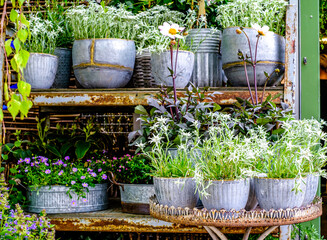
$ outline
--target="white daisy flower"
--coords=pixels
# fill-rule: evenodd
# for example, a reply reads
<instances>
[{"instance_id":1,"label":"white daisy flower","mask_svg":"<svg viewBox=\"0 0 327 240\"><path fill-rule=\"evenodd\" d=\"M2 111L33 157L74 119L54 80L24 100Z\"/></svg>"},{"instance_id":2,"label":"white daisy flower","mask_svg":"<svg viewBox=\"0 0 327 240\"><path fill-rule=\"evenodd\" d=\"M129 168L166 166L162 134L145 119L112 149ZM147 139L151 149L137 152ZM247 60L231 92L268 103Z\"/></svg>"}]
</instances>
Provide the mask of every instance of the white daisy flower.
<instances>
[{"instance_id":1,"label":"white daisy flower","mask_svg":"<svg viewBox=\"0 0 327 240\"><path fill-rule=\"evenodd\" d=\"M163 25L159 26L160 33L171 38L171 39L180 38L184 38L179 33L183 31L184 29L183 27L179 27L179 25L178 24L174 24L170 25L169 23L165 22L164 21Z\"/></svg>"}]
</instances>

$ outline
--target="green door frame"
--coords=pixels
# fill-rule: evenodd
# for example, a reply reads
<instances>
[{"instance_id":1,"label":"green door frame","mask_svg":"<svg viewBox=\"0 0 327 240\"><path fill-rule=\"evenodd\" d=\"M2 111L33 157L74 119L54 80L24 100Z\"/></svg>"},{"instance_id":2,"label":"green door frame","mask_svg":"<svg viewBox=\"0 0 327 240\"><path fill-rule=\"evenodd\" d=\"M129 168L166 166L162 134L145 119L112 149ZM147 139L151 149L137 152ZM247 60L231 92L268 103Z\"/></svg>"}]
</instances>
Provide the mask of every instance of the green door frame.
<instances>
[{"instance_id":1,"label":"green door frame","mask_svg":"<svg viewBox=\"0 0 327 240\"><path fill-rule=\"evenodd\" d=\"M299 57L300 61L299 65L300 73L300 119L310 118L320 119L320 53L319 34L320 30L319 23L319 0L299 0L299 20L300 48L300 52ZM316 228L320 232L320 228L321 222L319 218L312 221ZM320 186L318 189L318 193L320 196Z\"/></svg>"}]
</instances>

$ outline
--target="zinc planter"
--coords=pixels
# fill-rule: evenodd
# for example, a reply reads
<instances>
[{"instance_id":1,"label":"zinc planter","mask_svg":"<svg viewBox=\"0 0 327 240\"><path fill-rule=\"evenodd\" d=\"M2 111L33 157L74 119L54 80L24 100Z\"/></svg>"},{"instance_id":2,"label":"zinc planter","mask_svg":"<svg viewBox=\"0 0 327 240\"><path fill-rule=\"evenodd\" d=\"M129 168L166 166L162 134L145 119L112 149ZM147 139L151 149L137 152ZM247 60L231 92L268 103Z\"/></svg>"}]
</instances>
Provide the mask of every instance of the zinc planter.
<instances>
[{"instance_id":1,"label":"zinc planter","mask_svg":"<svg viewBox=\"0 0 327 240\"><path fill-rule=\"evenodd\" d=\"M123 186L123 190L121 186L120 190L121 198L122 212L138 214L149 214L149 198L155 194L154 188L154 184L122 184Z\"/></svg>"},{"instance_id":2,"label":"zinc planter","mask_svg":"<svg viewBox=\"0 0 327 240\"><path fill-rule=\"evenodd\" d=\"M27 197L30 202L26 209L28 212L39 213L45 208L47 214L64 213L68 213L87 212L103 210L108 208L108 198L107 189L108 185L106 184L95 184L95 187L89 187L89 192L86 192L86 197L87 201L83 202L81 196L78 200L78 197L75 193L71 192L72 198L66 193L70 188L63 186L43 186L36 190L28 188L27 193Z\"/></svg>"},{"instance_id":3,"label":"zinc planter","mask_svg":"<svg viewBox=\"0 0 327 240\"><path fill-rule=\"evenodd\" d=\"M151 66L152 74L154 78L156 85L173 86L173 81L170 72L168 68L171 68L171 58L170 51L165 51L159 54L155 53L151 54ZM177 76L175 80L176 88L185 88L189 82L191 78L194 62L194 55L192 52L179 50L178 56L176 72ZM174 49L173 54L173 62L175 67L176 56L176 52Z\"/></svg>"},{"instance_id":4,"label":"zinc planter","mask_svg":"<svg viewBox=\"0 0 327 240\"><path fill-rule=\"evenodd\" d=\"M259 178L254 178L254 184L256 197L261 208L267 210L274 209L278 210L279 209L285 209L290 208L301 207L303 202L306 190L306 179L281 179ZM301 191L296 192L294 189L297 183Z\"/></svg>"},{"instance_id":5,"label":"zinc planter","mask_svg":"<svg viewBox=\"0 0 327 240\"><path fill-rule=\"evenodd\" d=\"M306 189L304 199L302 205L304 207L312 203L312 202L316 195L318 188L319 184L319 180L320 176L317 174L309 174L308 176L307 174Z\"/></svg>"},{"instance_id":6,"label":"zinc planter","mask_svg":"<svg viewBox=\"0 0 327 240\"><path fill-rule=\"evenodd\" d=\"M222 64L220 51L221 33L220 31L207 28L203 29L192 29L188 31L188 35L186 39L186 43L195 54L193 73L191 78L191 82L196 86L200 87L204 87L208 86L213 87L217 87L222 85Z\"/></svg>"},{"instance_id":7,"label":"zinc planter","mask_svg":"<svg viewBox=\"0 0 327 240\"><path fill-rule=\"evenodd\" d=\"M36 89L49 89L52 85L54 81L56 74L58 66L58 57L54 55L41 53L31 53L29 58L25 69L24 70L24 78L27 83L31 84L31 88Z\"/></svg>"},{"instance_id":8,"label":"zinc planter","mask_svg":"<svg viewBox=\"0 0 327 240\"><path fill-rule=\"evenodd\" d=\"M68 88L70 80L72 63L72 50L68 48L56 48L54 52L54 53L58 58L58 67L54 82L51 88Z\"/></svg>"},{"instance_id":9,"label":"zinc planter","mask_svg":"<svg viewBox=\"0 0 327 240\"><path fill-rule=\"evenodd\" d=\"M80 85L85 88L118 88L126 86L131 79L133 72L135 60L135 45L134 41L119 39L85 39L74 41L72 53L73 65L75 76Z\"/></svg>"},{"instance_id":10,"label":"zinc planter","mask_svg":"<svg viewBox=\"0 0 327 240\"><path fill-rule=\"evenodd\" d=\"M202 202L205 208L209 210L214 209L220 210L223 209L229 211L233 209L237 211L244 209L248 199L250 187L250 179L244 179L240 180L228 180L212 181L211 185L205 191L210 195L202 198Z\"/></svg>"},{"instance_id":11,"label":"zinc planter","mask_svg":"<svg viewBox=\"0 0 327 240\"><path fill-rule=\"evenodd\" d=\"M193 178L162 178L154 177L154 183L155 193L158 200L161 205L165 205L170 206L186 208L187 207L191 209L195 207L199 198L196 192L196 184Z\"/></svg>"},{"instance_id":12,"label":"zinc planter","mask_svg":"<svg viewBox=\"0 0 327 240\"><path fill-rule=\"evenodd\" d=\"M258 86L263 86L266 80L265 71L269 74L273 74L267 85L276 85L281 81L285 69L284 65L285 61L285 38L277 34L274 33L269 36L261 36L258 43L257 60L256 70L257 82ZM224 72L232 86L247 86L243 62L238 59L238 51L239 49L249 56L250 56L248 41L244 34L237 34L236 32L237 26L224 29L222 37L222 48L221 46L223 68ZM256 30L251 28L243 28L250 40L253 56L254 58L256 41L257 41L256 35L258 34ZM251 86L254 86L253 75L254 77L252 66L247 63L247 70ZM280 69L280 73L278 75L274 72L276 68Z\"/></svg>"}]
</instances>

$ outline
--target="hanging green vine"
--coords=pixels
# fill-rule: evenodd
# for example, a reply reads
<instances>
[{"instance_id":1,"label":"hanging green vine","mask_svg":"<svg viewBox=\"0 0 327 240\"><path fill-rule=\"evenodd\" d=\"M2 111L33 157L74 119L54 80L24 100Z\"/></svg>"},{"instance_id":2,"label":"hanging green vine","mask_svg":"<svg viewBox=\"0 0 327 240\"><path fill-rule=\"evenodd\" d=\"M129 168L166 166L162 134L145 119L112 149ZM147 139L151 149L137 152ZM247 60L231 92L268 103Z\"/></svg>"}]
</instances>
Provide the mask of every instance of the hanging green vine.
<instances>
[{"instance_id":1,"label":"hanging green vine","mask_svg":"<svg viewBox=\"0 0 327 240\"><path fill-rule=\"evenodd\" d=\"M7 15L8 1L1 0L1 5L3 8L1 20L1 38L0 43L4 56L4 87L3 91L5 103L0 112L0 121L3 121L3 111L6 105L14 120L19 113L22 120L28 113L33 104L29 98L31 90L31 86L23 80L23 70L26 66L29 56L29 52L24 49L25 42L30 38L29 28L29 24L23 12L23 8L24 0L10 0L12 7L9 16L9 20ZM9 21L15 24L16 30L14 34L9 39L5 40L6 29ZM12 73L17 72L17 87L13 88L11 87Z\"/></svg>"}]
</instances>

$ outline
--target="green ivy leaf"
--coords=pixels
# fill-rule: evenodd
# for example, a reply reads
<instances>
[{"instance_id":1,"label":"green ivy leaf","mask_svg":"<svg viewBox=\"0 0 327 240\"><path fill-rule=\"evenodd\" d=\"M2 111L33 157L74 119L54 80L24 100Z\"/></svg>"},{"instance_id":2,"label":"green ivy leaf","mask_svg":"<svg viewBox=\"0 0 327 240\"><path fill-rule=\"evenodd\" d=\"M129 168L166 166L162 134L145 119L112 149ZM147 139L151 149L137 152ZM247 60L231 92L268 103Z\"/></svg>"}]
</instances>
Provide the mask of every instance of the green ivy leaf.
<instances>
[{"instance_id":1,"label":"green ivy leaf","mask_svg":"<svg viewBox=\"0 0 327 240\"><path fill-rule=\"evenodd\" d=\"M19 141L15 141L14 144L15 147L20 147L21 146L21 142Z\"/></svg>"},{"instance_id":2,"label":"green ivy leaf","mask_svg":"<svg viewBox=\"0 0 327 240\"><path fill-rule=\"evenodd\" d=\"M27 20L24 14L22 14L24 13L20 14L20 18L19 18L21 23L27 27L31 26L30 25L30 24Z\"/></svg>"},{"instance_id":3,"label":"green ivy leaf","mask_svg":"<svg viewBox=\"0 0 327 240\"><path fill-rule=\"evenodd\" d=\"M148 113L146 109L141 105L139 105L135 107L135 111L133 111L137 114L146 115L148 115Z\"/></svg>"},{"instance_id":4,"label":"green ivy leaf","mask_svg":"<svg viewBox=\"0 0 327 240\"><path fill-rule=\"evenodd\" d=\"M23 68L25 68L27 63L30 56L30 53L27 51L23 49L20 51L20 55L21 54L23 60L22 65Z\"/></svg>"},{"instance_id":5,"label":"green ivy leaf","mask_svg":"<svg viewBox=\"0 0 327 240\"><path fill-rule=\"evenodd\" d=\"M6 169L4 167L0 167L0 172L2 172Z\"/></svg>"},{"instance_id":6,"label":"green ivy leaf","mask_svg":"<svg viewBox=\"0 0 327 240\"><path fill-rule=\"evenodd\" d=\"M14 45L16 52L20 52L19 51L21 48L20 40L17 38L15 38L14 41ZM16 53L15 57L17 55Z\"/></svg>"},{"instance_id":7,"label":"green ivy leaf","mask_svg":"<svg viewBox=\"0 0 327 240\"><path fill-rule=\"evenodd\" d=\"M0 109L0 122L2 122L4 117L4 115L2 109Z\"/></svg>"},{"instance_id":8,"label":"green ivy leaf","mask_svg":"<svg viewBox=\"0 0 327 240\"><path fill-rule=\"evenodd\" d=\"M17 18L18 18L18 14L16 10L14 9L15 8L11 9L10 15L10 19L12 22L16 22ZM13 2L15 1L12 1L13 5L15 4Z\"/></svg>"},{"instance_id":9,"label":"green ivy leaf","mask_svg":"<svg viewBox=\"0 0 327 240\"><path fill-rule=\"evenodd\" d=\"M33 105L31 101L29 100L23 100L21 103L21 105L20 110L24 117L27 117L27 115L30 109Z\"/></svg>"},{"instance_id":10,"label":"green ivy leaf","mask_svg":"<svg viewBox=\"0 0 327 240\"><path fill-rule=\"evenodd\" d=\"M10 168L9 171L13 174L17 173L18 172L17 169L13 168Z\"/></svg>"},{"instance_id":11,"label":"green ivy leaf","mask_svg":"<svg viewBox=\"0 0 327 240\"><path fill-rule=\"evenodd\" d=\"M78 159L82 159L85 155L91 146L91 143L89 142L87 142L80 140L78 142L77 140L75 147L76 147L75 152L76 155Z\"/></svg>"},{"instance_id":12,"label":"green ivy leaf","mask_svg":"<svg viewBox=\"0 0 327 240\"><path fill-rule=\"evenodd\" d=\"M20 41L24 43L27 39L28 35L28 33L26 29L21 29L17 32L17 36Z\"/></svg>"},{"instance_id":13,"label":"green ivy leaf","mask_svg":"<svg viewBox=\"0 0 327 240\"><path fill-rule=\"evenodd\" d=\"M24 96L28 96L26 97L30 96L31 89L31 85L30 84L23 81L19 81L17 85L17 86L19 93L23 95Z\"/></svg>"},{"instance_id":14,"label":"green ivy leaf","mask_svg":"<svg viewBox=\"0 0 327 240\"><path fill-rule=\"evenodd\" d=\"M17 100L12 98L11 101L8 102L8 110L11 114L13 118L14 121L19 112L20 111L21 103L22 102L18 101ZM14 94L13 96L15 96Z\"/></svg>"},{"instance_id":15,"label":"green ivy leaf","mask_svg":"<svg viewBox=\"0 0 327 240\"><path fill-rule=\"evenodd\" d=\"M11 41L13 40L9 39L6 41L5 42L5 48L7 56L9 56L13 51L12 52Z\"/></svg>"},{"instance_id":16,"label":"green ivy leaf","mask_svg":"<svg viewBox=\"0 0 327 240\"><path fill-rule=\"evenodd\" d=\"M12 69L17 72L19 72L17 63L16 62L15 58L12 58L10 62L11 62Z\"/></svg>"}]
</instances>

